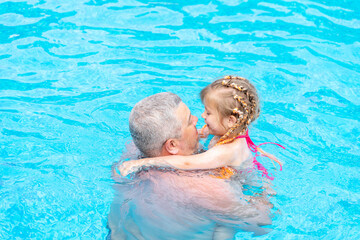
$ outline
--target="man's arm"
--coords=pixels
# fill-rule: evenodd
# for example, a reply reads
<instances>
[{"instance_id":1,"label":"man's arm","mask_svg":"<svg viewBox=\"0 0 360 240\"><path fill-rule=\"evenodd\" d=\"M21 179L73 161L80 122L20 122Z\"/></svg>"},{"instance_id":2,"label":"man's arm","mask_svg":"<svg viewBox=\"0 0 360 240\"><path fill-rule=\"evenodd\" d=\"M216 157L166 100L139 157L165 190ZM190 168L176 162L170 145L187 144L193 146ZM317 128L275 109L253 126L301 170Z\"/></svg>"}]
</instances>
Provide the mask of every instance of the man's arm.
<instances>
[{"instance_id":1,"label":"man's arm","mask_svg":"<svg viewBox=\"0 0 360 240\"><path fill-rule=\"evenodd\" d=\"M136 172L139 168L144 167L154 166L159 167L170 167L178 169L186 170L207 169L212 169L220 167L229 166L238 166L248 158L248 154L243 154L248 151L247 146L243 139L238 139L231 143L218 146L212 148L206 152L199 154L186 156L176 155L167 156L152 158L148 158L137 160L132 160L124 162L120 165L118 167L122 175L125 176L132 172Z\"/></svg>"}]
</instances>

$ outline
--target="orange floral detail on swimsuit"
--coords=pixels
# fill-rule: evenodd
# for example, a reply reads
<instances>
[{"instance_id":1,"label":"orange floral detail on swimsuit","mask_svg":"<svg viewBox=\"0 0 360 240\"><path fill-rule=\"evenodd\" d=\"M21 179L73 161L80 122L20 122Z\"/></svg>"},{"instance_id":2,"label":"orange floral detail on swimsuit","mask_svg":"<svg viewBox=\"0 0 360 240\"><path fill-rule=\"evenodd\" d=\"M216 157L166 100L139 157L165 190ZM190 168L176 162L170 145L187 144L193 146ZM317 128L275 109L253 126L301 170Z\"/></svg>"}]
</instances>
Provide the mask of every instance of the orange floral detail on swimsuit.
<instances>
[{"instance_id":1,"label":"orange floral detail on swimsuit","mask_svg":"<svg viewBox=\"0 0 360 240\"><path fill-rule=\"evenodd\" d=\"M281 145L276 143L268 142L257 145L255 145L251 139L248 134L248 131L246 131L245 135L238 135L237 137L229 138L230 139L219 140L215 146L230 143L234 141L235 139L240 138L245 138L248 146L251 151L255 153L255 155L253 159L254 167L256 166L258 170L262 171L262 175L267 177L269 179L273 181L274 177L270 176L266 168L260 163L256 160L256 157L261 155L267 157L274 162L278 163L280 167L280 171L282 170L282 166L283 164L274 156L266 152L260 148L261 145L268 144L274 144L284 149L286 148ZM222 179L228 179L233 175L236 173L236 169L226 166L227 167L223 167L216 169L215 168L215 173L214 177Z\"/></svg>"},{"instance_id":2,"label":"orange floral detail on swimsuit","mask_svg":"<svg viewBox=\"0 0 360 240\"><path fill-rule=\"evenodd\" d=\"M235 169L231 167L226 166L214 170L215 174L213 175L212 176L216 178L223 179L228 179L236 173L236 169ZM235 140L235 137L233 138L221 140L218 141L215 146L224 144L229 143L230 143Z\"/></svg>"},{"instance_id":3,"label":"orange floral detail on swimsuit","mask_svg":"<svg viewBox=\"0 0 360 240\"><path fill-rule=\"evenodd\" d=\"M223 167L216 169L212 172L216 173L210 176L221 179L228 179L236 173L236 170L234 168L228 167Z\"/></svg>"}]
</instances>

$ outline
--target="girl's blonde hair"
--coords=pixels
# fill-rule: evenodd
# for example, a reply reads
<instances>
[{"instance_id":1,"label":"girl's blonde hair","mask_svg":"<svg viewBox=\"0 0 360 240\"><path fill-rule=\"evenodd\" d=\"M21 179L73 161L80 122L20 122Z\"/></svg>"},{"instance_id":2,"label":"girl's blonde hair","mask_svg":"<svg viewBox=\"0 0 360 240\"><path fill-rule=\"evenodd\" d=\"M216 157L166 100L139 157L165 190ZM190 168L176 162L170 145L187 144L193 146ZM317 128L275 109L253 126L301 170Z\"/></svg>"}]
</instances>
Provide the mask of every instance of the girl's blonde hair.
<instances>
[{"instance_id":1,"label":"girl's blonde hair","mask_svg":"<svg viewBox=\"0 0 360 240\"><path fill-rule=\"evenodd\" d=\"M245 78L233 76L225 76L225 77L217 80L207 86L201 91L200 96L203 103L206 102L213 105L222 118L227 117L231 115L235 116L237 120L233 127L229 129L227 133L221 137L220 141L229 138L245 133L250 123L256 120L260 113L259 98L255 87Z\"/></svg>"}]
</instances>

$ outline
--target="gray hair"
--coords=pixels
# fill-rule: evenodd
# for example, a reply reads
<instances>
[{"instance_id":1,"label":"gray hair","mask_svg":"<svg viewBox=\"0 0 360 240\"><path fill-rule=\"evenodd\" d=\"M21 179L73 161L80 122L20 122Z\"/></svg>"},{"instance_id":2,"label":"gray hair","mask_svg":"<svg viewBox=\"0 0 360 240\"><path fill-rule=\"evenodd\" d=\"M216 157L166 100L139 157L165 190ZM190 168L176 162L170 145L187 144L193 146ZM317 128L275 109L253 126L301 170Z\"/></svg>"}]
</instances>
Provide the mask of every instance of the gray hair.
<instances>
[{"instance_id":1,"label":"gray hair","mask_svg":"<svg viewBox=\"0 0 360 240\"><path fill-rule=\"evenodd\" d=\"M180 97L173 93L167 92L159 93L148 97L142 100L135 105L130 114L129 123L130 132L134 142L137 147L145 157L151 157L160 156L163 144L170 138L181 138L181 129L182 125L181 120L177 119L176 115L176 111L182 101Z\"/></svg>"}]
</instances>

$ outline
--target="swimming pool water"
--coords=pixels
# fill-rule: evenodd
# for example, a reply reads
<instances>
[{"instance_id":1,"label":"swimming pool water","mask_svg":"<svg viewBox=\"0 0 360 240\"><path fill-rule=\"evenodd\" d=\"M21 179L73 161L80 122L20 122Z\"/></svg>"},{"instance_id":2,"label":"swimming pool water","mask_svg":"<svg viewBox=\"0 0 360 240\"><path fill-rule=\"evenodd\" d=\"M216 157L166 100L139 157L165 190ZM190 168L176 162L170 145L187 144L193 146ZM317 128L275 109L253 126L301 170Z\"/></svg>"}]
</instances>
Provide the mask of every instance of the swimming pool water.
<instances>
[{"instance_id":1,"label":"swimming pool water","mask_svg":"<svg viewBox=\"0 0 360 240\"><path fill-rule=\"evenodd\" d=\"M251 135L256 142L276 141L287 147L285 151L270 147L266 148L285 162L283 171L277 173L274 183L277 195L271 200L282 213L273 220L273 231L258 239L360 239L360 160L359 156L360 74L360 3L354 0L326 1L255 0L181 1L90 0L68 1L25 0L21 1L0 1L0 227L0 239L104 239L107 235L107 216L114 195L110 171L112 163L120 158L125 144L129 140L128 117L132 106L142 98L158 92L171 91L179 95L196 116L200 117L203 108L198 95L202 88L218 77L233 74L246 77L256 85L262 99L262 112L259 119L251 128ZM252 238L248 233L238 232L237 239ZM199 127L204 123L200 118Z\"/></svg>"}]
</instances>

